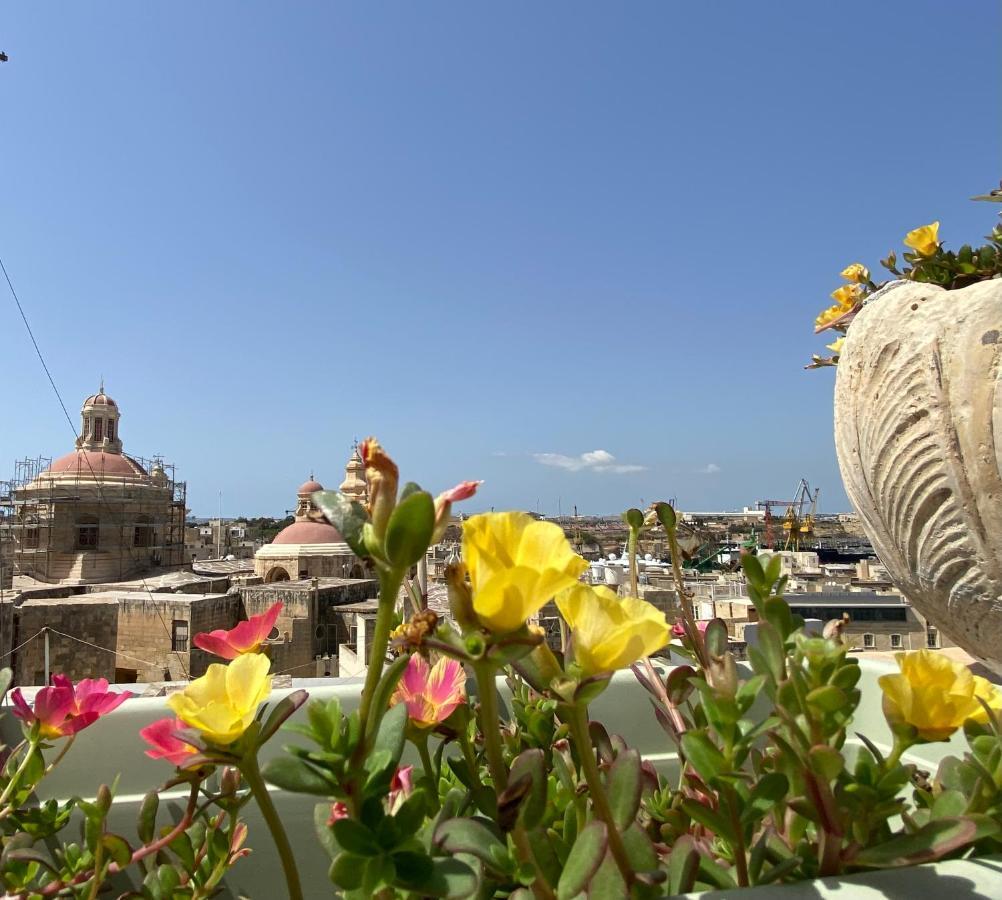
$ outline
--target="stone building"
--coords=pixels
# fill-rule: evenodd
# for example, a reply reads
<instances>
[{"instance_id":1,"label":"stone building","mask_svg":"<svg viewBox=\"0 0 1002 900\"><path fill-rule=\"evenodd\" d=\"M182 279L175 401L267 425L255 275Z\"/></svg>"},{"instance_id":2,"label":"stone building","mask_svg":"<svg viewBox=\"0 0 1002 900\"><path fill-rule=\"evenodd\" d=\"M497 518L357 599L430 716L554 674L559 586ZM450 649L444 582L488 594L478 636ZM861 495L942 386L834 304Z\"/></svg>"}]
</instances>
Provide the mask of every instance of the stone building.
<instances>
[{"instance_id":1,"label":"stone building","mask_svg":"<svg viewBox=\"0 0 1002 900\"><path fill-rule=\"evenodd\" d=\"M181 594L138 591L103 591L66 597L34 597L21 603L16 612L16 641L22 645L13 656L16 684L45 684L47 643L50 674L62 673L73 679L102 677L119 684L181 680L203 674L210 660L201 650L192 652L191 639L196 633L234 626L242 616L241 600L236 594Z\"/></svg>"},{"instance_id":2,"label":"stone building","mask_svg":"<svg viewBox=\"0 0 1002 900\"><path fill-rule=\"evenodd\" d=\"M323 489L323 485L311 478L297 490L297 505L293 523L278 533L272 542L261 547L255 555L255 573L269 583L280 581L293 581L315 577L362 578L365 571L361 561L356 557L337 530L323 518L312 502L312 494Z\"/></svg>"},{"instance_id":3,"label":"stone building","mask_svg":"<svg viewBox=\"0 0 1002 900\"><path fill-rule=\"evenodd\" d=\"M119 426L122 411L101 387L100 392L85 399L81 412L81 430L73 451L52 461L40 458L18 462L14 480L0 487L0 517L14 539L15 574L48 584L103 583L132 577L156 567L178 566L183 563L185 503L185 484L174 479L173 470L159 459L147 461L124 453Z\"/></svg>"}]
</instances>

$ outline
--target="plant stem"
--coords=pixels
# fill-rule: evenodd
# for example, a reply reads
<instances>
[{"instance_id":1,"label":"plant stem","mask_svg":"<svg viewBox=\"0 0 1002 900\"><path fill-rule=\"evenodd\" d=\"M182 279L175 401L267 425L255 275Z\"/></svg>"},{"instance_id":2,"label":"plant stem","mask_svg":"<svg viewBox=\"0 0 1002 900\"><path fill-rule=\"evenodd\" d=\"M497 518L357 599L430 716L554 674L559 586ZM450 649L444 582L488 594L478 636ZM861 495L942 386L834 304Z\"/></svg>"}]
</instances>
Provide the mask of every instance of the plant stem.
<instances>
[{"instance_id":1,"label":"plant stem","mask_svg":"<svg viewBox=\"0 0 1002 900\"><path fill-rule=\"evenodd\" d=\"M18 767L12 775L2 794L0 794L0 820L11 812L11 810L4 808L4 804L8 801L19 785L20 780L27 768L33 755L37 751L38 737L33 734L28 741L26 752Z\"/></svg>"},{"instance_id":2,"label":"plant stem","mask_svg":"<svg viewBox=\"0 0 1002 900\"><path fill-rule=\"evenodd\" d=\"M634 874L618 827L613 816L598 767L595 752L589 735L587 707L579 704L570 704L566 706L571 736L577 747L579 757L596 816L606 824L609 848L624 880L629 889L634 880Z\"/></svg>"},{"instance_id":3,"label":"plant stem","mask_svg":"<svg viewBox=\"0 0 1002 900\"><path fill-rule=\"evenodd\" d=\"M261 775L255 753L251 752L243 759L240 766L241 771L255 799L269 829L279 854L287 884L290 900L302 900L303 896L298 872L293 852L280 818Z\"/></svg>"},{"instance_id":4,"label":"plant stem","mask_svg":"<svg viewBox=\"0 0 1002 900\"><path fill-rule=\"evenodd\" d=\"M749 885L746 851L737 794L732 788L728 787L725 794L736 843L733 849L739 887L745 887Z\"/></svg>"},{"instance_id":5,"label":"plant stem","mask_svg":"<svg viewBox=\"0 0 1002 900\"><path fill-rule=\"evenodd\" d=\"M639 531L631 527L629 531L628 544L629 569L630 585L630 597L639 597L638 588L638 571L637 548Z\"/></svg>"},{"instance_id":6,"label":"plant stem","mask_svg":"<svg viewBox=\"0 0 1002 900\"><path fill-rule=\"evenodd\" d=\"M478 690L480 705L480 727L483 734L489 767L496 795L500 795L507 786L507 770L505 766L500 736L500 722L496 691L495 671L492 663L481 661L473 664ZM531 887L535 896L544 900L550 900L554 895L532 852L524 827L517 823L512 832L512 837L521 861L532 866L537 876Z\"/></svg>"},{"instance_id":7,"label":"plant stem","mask_svg":"<svg viewBox=\"0 0 1002 900\"><path fill-rule=\"evenodd\" d=\"M392 570L381 574L380 579L380 596L371 652L367 664L366 678L360 703L359 714L363 732L367 736L374 733L375 729L367 727L372 699L383 669L397 596L403 579L403 573Z\"/></svg>"}]
</instances>

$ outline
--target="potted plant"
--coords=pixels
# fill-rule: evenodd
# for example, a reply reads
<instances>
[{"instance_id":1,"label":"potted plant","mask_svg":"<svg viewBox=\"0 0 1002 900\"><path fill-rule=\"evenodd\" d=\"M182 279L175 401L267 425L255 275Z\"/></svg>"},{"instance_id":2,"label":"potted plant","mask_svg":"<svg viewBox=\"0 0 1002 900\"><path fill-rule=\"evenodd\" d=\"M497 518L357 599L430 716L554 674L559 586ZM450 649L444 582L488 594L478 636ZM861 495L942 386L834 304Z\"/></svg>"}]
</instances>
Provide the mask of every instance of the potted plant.
<instances>
[{"instance_id":1,"label":"potted plant","mask_svg":"<svg viewBox=\"0 0 1002 900\"><path fill-rule=\"evenodd\" d=\"M7 897L96 896L107 887L124 896L202 898L224 888L249 897L625 897L648 898L831 878L847 884L874 871L936 861L968 874L1002 847L1002 690L941 656L924 651L899 656L900 671L871 672L857 663L836 622L811 635L783 600L778 560L743 559L751 598L759 615L760 641L743 667L728 648L724 622L697 623L681 576L675 514L668 504L628 512L631 593L637 594L636 538L656 521L666 528L682 611L675 624L646 602L578 582L585 565L557 526L520 513L482 514L464 522L464 558L447 572L452 618L442 622L410 587L408 573L449 521L451 504L472 495L477 483L465 482L435 498L412 483L399 488L394 461L371 439L362 445L370 496L367 508L333 491L314 498L357 553L373 561L381 586L371 663L364 682L328 683L315 690L269 694L266 615L196 639L197 645L228 660L166 699L166 720L162 700L119 699L102 684L57 684L29 700L14 695L23 734L7 755L0 780L0 876ZM558 652L548 648L532 617L554 595L567 625L567 644ZM692 663L666 668L649 659L674 637L670 648ZM155 764L173 773L159 790L144 794ZM122 780L95 790L93 781L117 764ZM410 594L414 609L402 622L397 611L401 590ZM143 761L132 728L141 722L149 760ZM76 733L88 755L66 752ZM272 740L286 721L284 751ZM245 860L247 843L264 852Z\"/></svg>"},{"instance_id":2,"label":"potted plant","mask_svg":"<svg viewBox=\"0 0 1002 900\"><path fill-rule=\"evenodd\" d=\"M999 378L1002 347L1002 228L997 224L983 246L947 250L939 238L938 221L909 232L901 270L893 252L881 262L896 279L875 285L866 267L856 262L842 271L847 283L833 293L836 303L817 316L816 330L841 332L828 357L815 356L811 366L837 365L835 392L835 443L844 486L878 555L899 588L927 618L969 652L998 669L1002 664L1002 549L997 538L1002 522L1002 399ZM977 199L1002 201L1002 189Z\"/></svg>"}]
</instances>

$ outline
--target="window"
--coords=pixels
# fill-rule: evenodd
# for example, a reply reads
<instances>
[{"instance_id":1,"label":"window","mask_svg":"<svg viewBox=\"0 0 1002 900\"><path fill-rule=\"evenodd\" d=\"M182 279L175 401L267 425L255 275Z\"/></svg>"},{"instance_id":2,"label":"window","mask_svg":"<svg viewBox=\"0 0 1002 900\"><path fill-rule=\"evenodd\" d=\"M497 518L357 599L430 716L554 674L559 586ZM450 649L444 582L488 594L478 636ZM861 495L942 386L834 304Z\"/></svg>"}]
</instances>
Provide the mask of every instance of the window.
<instances>
[{"instance_id":1,"label":"window","mask_svg":"<svg viewBox=\"0 0 1002 900\"><path fill-rule=\"evenodd\" d=\"M890 639L891 649L901 649L903 645L902 644L902 636L899 634L891 634Z\"/></svg>"},{"instance_id":2,"label":"window","mask_svg":"<svg viewBox=\"0 0 1002 900\"><path fill-rule=\"evenodd\" d=\"M92 516L81 516L77 522L77 549L92 550L98 548L99 538L99 527L97 518Z\"/></svg>"},{"instance_id":3,"label":"window","mask_svg":"<svg viewBox=\"0 0 1002 900\"><path fill-rule=\"evenodd\" d=\"M152 538L152 529L150 525L150 517L147 515L139 515L134 530L134 546L142 548L150 547L153 543Z\"/></svg>"},{"instance_id":4,"label":"window","mask_svg":"<svg viewBox=\"0 0 1002 900\"><path fill-rule=\"evenodd\" d=\"M927 632L927 648L932 649L938 649L940 645L939 642L938 632L936 628L932 627L928 627Z\"/></svg>"},{"instance_id":5,"label":"window","mask_svg":"<svg viewBox=\"0 0 1002 900\"><path fill-rule=\"evenodd\" d=\"M103 419L97 417L94 421L94 434L93 439L96 441L101 441L103 437Z\"/></svg>"},{"instance_id":6,"label":"window","mask_svg":"<svg viewBox=\"0 0 1002 900\"><path fill-rule=\"evenodd\" d=\"M172 643L171 650L179 652L188 652L189 623L185 620L174 620L172 624Z\"/></svg>"},{"instance_id":7,"label":"window","mask_svg":"<svg viewBox=\"0 0 1002 900\"><path fill-rule=\"evenodd\" d=\"M25 549L37 549L39 544L39 537L38 528L35 526L27 526L23 533L23 545Z\"/></svg>"},{"instance_id":8,"label":"window","mask_svg":"<svg viewBox=\"0 0 1002 900\"><path fill-rule=\"evenodd\" d=\"M113 441L115 438L115 422L113 419L109 419L107 423L107 437L109 441Z\"/></svg>"},{"instance_id":9,"label":"window","mask_svg":"<svg viewBox=\"0 0 1002 900\"><path fill-rule=\"evenodd\" d=\"M873 633L865 633L863 636L863 645L864 649L874 649L875 645L875 639Z\"/></svg>"}]
</instances>

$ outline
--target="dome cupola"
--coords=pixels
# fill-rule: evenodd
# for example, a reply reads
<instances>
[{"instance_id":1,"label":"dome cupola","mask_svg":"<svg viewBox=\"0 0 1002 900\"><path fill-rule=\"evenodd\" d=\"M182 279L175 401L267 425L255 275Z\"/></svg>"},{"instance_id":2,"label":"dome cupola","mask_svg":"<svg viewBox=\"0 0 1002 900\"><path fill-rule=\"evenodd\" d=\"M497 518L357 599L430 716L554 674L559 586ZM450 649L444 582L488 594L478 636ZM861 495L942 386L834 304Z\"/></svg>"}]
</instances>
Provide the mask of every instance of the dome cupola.
<instances>
[{"instance_id":1,"label":"dome cupola","mask_svg":"<svg viewBox=\"0 0 1002 900\"><path fill-rule=\"evenodd\" d=\"M76 448L91 451L99 451L112 454L122 454L122 443L119 433L120 412L117 403L105 393L103 379L99 391L85 399L81 411L81 430L76 442Z\"/></svg>"}]
</instances>

